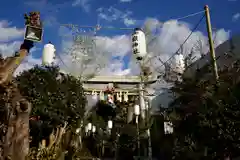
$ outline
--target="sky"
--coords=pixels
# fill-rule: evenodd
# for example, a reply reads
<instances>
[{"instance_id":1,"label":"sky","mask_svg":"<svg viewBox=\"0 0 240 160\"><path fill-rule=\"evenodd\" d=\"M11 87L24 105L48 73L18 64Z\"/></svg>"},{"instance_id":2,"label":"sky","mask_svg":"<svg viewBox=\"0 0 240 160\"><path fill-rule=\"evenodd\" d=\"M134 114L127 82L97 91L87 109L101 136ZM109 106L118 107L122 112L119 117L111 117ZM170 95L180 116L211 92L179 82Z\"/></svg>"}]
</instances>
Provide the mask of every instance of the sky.
<instances>
[{"instance_id":1,"label":"sky","mask_svg":"<svg viewBox=\"0 0 240 160\"><path fill-rule=\"evenodd\" d=\"M37 64L41 64L42 50L44 45L50 41L55 45L57 58L55 63L59 65L63 71L70 73L77 76L82 75L89 78L92 74L111 75L134 75L139 73L139 67L131 52L131 43L130 38L132 30L124 30L119 28L130 28L143 27L152 34L147 35L147 39L154 39L148 46L148 54L146 64L150 67L153 72L157 71L162 65L160 61L155 57L160 57L164 62L177 51L180 46L192 31L193 33L186 43L183 45L185 57L194 47L196 56L199 57L200 52L207 53L207 36L205 18L200 24L196 30L193 29L203 15L204 6L207 5L210 7L214 41L216 46L224 42L232 36L240 33L240 0L173 0L111 0L31 0L8 0L1 2L0 19L0 52L5 56L11 55L20 48L19 47L23 40L24 28L24 21L23 14L30 11L40 11L44 26L43 42L36 43L30 54L20 66L17 70L16 74L32 67ZM87 35L95 38L93 51L83 54L82 47L78 44L72 42L72 35L77 31L63 24L70 24L84 26L94 26L99 25L103 27L95 32L92 28L78 27L79 35ZM197 49L200 44L204 46L202 50ZM193 16L187 16L195 13L199 13ZM114 27L114 29L107 29L107 27Z\"/></svg>"}]
</instances>

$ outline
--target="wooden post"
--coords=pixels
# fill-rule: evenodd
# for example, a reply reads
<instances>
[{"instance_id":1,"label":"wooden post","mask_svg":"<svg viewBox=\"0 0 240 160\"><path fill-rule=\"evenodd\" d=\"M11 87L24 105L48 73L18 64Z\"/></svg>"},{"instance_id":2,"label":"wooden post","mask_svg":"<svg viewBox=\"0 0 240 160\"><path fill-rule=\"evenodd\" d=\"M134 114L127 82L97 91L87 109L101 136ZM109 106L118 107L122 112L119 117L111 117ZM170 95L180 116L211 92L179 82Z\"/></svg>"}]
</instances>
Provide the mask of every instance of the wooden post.
<instances>
[{"instance_id":1,"label":"wooden post","mask_svg":"<svg viewBox=\"0 0 240 160\"><path fill-rule=\"evenodd\" d=\"M212 30L210 17L209 8L207 5L204 7L205 11L206 18L207 30L208 34L209 46L211 57L213 70L214 76L216 81L218 81L219 78L217 65L216 60L215 51L212 35Z\"/></svg>"}]
</instances>

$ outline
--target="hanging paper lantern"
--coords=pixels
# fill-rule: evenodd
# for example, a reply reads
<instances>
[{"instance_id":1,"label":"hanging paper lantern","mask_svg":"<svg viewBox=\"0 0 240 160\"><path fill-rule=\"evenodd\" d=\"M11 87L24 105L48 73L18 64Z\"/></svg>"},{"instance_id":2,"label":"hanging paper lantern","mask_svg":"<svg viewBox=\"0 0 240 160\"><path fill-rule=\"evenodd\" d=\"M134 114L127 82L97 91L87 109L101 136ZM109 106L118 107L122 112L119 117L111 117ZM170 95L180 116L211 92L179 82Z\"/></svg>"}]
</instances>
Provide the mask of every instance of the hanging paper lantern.
<instances>
[{"instance_id":1,"label":"hanging paper lantern","mask_svg":"<svg viewBox=\"0 0 240 160\"><path fill-rule=\"evenodd\" d=\"M92 128L92 132L95 133L96 131L96 126L93 125Z\"/></svg>"},{"instance_id":2,"label":"hanging paper lantern","mask_svg":"<svg viewBox=\"0 0 240 160\"><path fill-rule=\"evenodd\" d=\"M88 130L91 131L92 129L92 123L88 123L87 127L88 125Z\"/></svg>"},{"instance_id":3,"label":"hanging paper lantern","mask_svg":"<svg viewBox=\"0 0 240 160\"><path fill-rule=\"evenodd\" d=\"M110 94L109 93L107 99L109 103L113 104L114 102L113 96Z\"/></svg>"},{"instance_id":4,"label":"hanging paper lantern","mask_svg":"<svg viewBox=\"0 0 240 160\"><path fill-rule=\"evenodd\" d=\"M172 134L173 132L173 126L171 122L164 122L164 133L167 134Z\"/></svg>"},{"instance_id":5,"label":"hanging paper lantern","mask_svg":"<svg viewBox=\"0 0 240 160\"><path fill-rule=\"evenodd\" d=\"M110 120L108 122L108 129L112 129L113 127L113 122L114 121Z\"/></svg>"},{"instance_id":6,"label":"hanging paper lantern","mask_svg":"<svg viewBox=\"0 0 240 160\"><path fill-rule=\"evenodd\" d=\"M128 92L124 93L124 101L127 102L128 102Z\"/></svg>"},{"instance_id":7,"label":"hanging paper lantern","mask_svg":"<svg viewBox=\"0 0 240 160\"><path fill-rule=\"evenodd\" d=\"M114 92L115 88L114 90L114 84L113 83L109 83L106 88L106 92L110 92L110 93Z\"/></svg>"},{"instance_id":8,"label":"hanging paper lantern","mask_svg":"<svg viewBox=\"0 0 240 160\"><path fill-rule=\"evenodd\" d=\"M105 99L104 94L105 93L101 91L99 97L100 95L100 100L104 100Z\"/></svg>"},{"instance_id":9,"label":"hanging paper lantern","mask_svg":"<svg viewBox=\"0 0 240 160\"><path fill-rule=\"evenodd\" d=\"M139 116L140 114L140 106L138 105L134 105L134 112L136 116Z\"/></svg>"},{"instance_id":10,"label":"hanging paper lantern","mask_svg":"<svg viewBox=\"0 0 240 160\"><path fill-rule=\"evenodd\" d=\"M117 101L120 101L119 93L117 91L116 98L117 96Z\"/></svg>"},{"instance_id":11,"label":"hanging paper lantern","mask_svg":"<svg viewBox=\"0 0 240 160\"><path fill-rule=\"evenodd\" d=\"M136 58L136 59L140 61L144 59L143 58L147 55L146 42L145 34L141 29L137 28L134 31L133 35L132 33L132 50L133 54Z\"/></svg>"},{"instance_id":12,"label":"hanging paper lantern","mask_svg":"<svg viewBox=\"0 0 240 160\"><path fill-rule=\"evenodd\" d=\"M120 90L120 93L117 93L117 100L120 102L122 102L122 92Z\"/></svg>"},{"instance_id":13,"label":"hanging paper lantern","mask_svg":"<svg viewBox=\"0 0 240 160\"><path fill-rule=\"evenodd\" d=\"M42 64L45 65L52 65L52 64L54 61L55 57L55 53L56 49L55 49L54 45L53 45L49 43L49 44L44 45L43 53L42 58Z\"/></svg>"},{"instance_id":14,"label":"hanging paper lantern","mask_svg":"<svg viewBox=\"0 0 240 160\"><path fill-rule=\"evenodd\" d=\"M89 129L88 126L85 126L85 133L88 133Z\"/></svg>"}]
</instances>

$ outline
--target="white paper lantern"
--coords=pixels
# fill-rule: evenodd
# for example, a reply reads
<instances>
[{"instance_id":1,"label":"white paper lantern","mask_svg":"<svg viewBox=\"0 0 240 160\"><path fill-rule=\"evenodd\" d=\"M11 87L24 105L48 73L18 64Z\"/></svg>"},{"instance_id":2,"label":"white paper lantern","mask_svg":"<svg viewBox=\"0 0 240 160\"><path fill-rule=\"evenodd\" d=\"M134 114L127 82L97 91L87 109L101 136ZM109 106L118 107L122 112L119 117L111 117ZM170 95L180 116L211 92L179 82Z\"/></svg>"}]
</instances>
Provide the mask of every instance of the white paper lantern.
<instances>
[{"instance_id":1,"label":"white paper lantern","mask_svg":"<svg viewBox=\"0 0 240 160\"><path fill-rule=\"evenodd\" d=\"M173 127L171 122L164 122L164 130L165 134L172 134L173 132Z\"/></svg>"},{"instance_id":2,"label":"white paper lantern","mask_svg":"<svg viewBox=\"0 0 240 160\"><path fill-rule=\"evenodd\" d=\"M141 60L147 55L146 42L145 34L141 29L137 28L134 31L133 35L132 33L132 50L133 54L136 58L137 60Z\"/></svg>"},{"instance_id":3,"label":"white paper lantern","mask_svg":"<svg viewBox=\"0 0 240 160\"><path fill-rule=\"evenodd\" d=\"M113 96L110 94L108 94L108 98L107 99L110 104L113 104L114 102Z\"/></svg>"},{"instance_id":4,"label":"white paper lantern","mask_svg":"<svg viewBox=\"0 0 240 160\"><path fill-rule=\"evenodd\" d=\"M172 66L171 67L174 73L175 72L177 74L183 74L183 73L185 69L185 65L184 58L183 54L178 54L174 55L172 62Z\"/></svg>"},{"instance_id":5,"label":"white paper lantern","mask_svg":"<svg viewBox=\"0 0 240 160\"><path fill-rule=\"evenodd\" d=\"M149 107L149 102L147 101L145 101L145 107L148 111Z\"/></svg>"},{"instance_id":6,"label":"white paper lantern","mask_svg":"<svg viewBox=\"0 0 240 160\"><path fill-rule=\"evenodd\" d=\"M92 123L88 123L87 127L88 125L88 130L91 131L92 129Z\"/></svg>"},{"instance_id":7,"label":"white paper lantern","mask_svg":"<svg viewBox=\"0 0 240 160\"><path fill-rule=\"evenodd\" d=\"M53 44L49 43L45 45L44 45L42 57L42 64L45 65L50 65L54 62L55 56L55 52L56 50Z\"/></svg>"},{"instance_id":8,"label":"white paper lantern","mask_svg":"<svg viewBox=\"0 0 240 160\"><path fill-rule=\"evenodd\" d=\"M100 100L104 100L104 92L101 91L99 95L100 96Z\"/></svg>"},{"instance_id":9,"label":"white paper lantern","mask_svg":"<svg viewBox=\"0 0 240 160\"><path fill-rule=\"evenodd\" d=\"M112 129L113 125L113 123L110 119L108 122L108 129Z\"/></svg>"},{"instance_id":10,"label":"white paper lantern","mask_svg":"<svg viewBox=\"0 0 240 160\"><path fill-rule=\"evenodd\" d=\"M92 132L95 133L96 131L96 126L92 126Z\"/></svg>"},{"instance_id":11,"label":"white paper lantern","mask_svg":"<svg viewBox=\"0 0 240 160\"><path fill-rule=\"evenodd\" d=\"M96 103L98 100L98 93L96 91L92 91L92 100Z\"/></svg>"},{"instance_id":12,"label":"white paper lantern","mask_svg":"<svg viewBox=\"0 0 240 160\"><path fill-rule=\"evenodd\" d=\"M88 126L85 126L85 133L88 133L89 129L88 131Z\"/></svg>"},{"instance_id":13,"label":"white paper lantern","mask_svg":"<svg viewBox=\"0 0 240 160\"><path fill-rule=\"evenodd\" d=\"M135 105L134 107L134 111L135 115L139 116L140 114L140 106L139 105Z\"/></svg>"},{"instance_id":14,"label":"white paper lantern","mask_svg":"<svg viewBox=\"0 0 240 160\"><path fill-rule=\"evenodd\" d=\"M122 102L122 92L120 91L121 92L117 93L117 100L121 102Z\"/></svg>"},{"instance_id":15,"label":"white paper lantern","mask_svg":"<svg viewBox=\"0 0 240 160\"><path fill-rule=\"evenodd\" d=\"M124 93L124 101L127 102L128 102L128 92Z\"/></svg>"},{"instance_id":16,"label":"white paper lantern","mask_svg":"<svg viewBox=\"0 0 240 160\"><path fill-rule=\"evenodd\" d=\"M77 135L79 132L80 134L81 128L77 128L76 131Z\"/></svg>"}]
</instances>

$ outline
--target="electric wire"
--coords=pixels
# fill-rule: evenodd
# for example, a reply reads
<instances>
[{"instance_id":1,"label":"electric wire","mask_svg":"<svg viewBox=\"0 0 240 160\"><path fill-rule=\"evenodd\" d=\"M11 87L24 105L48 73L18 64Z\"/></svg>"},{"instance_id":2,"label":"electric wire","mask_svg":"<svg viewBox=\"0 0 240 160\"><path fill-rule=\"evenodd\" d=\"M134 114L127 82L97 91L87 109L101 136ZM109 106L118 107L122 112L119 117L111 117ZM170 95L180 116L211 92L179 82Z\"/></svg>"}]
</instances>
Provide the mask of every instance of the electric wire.
<instances>
[{"instance_id":1,"label":"electric wire","mask_svg":"<svg viewBox=\"0 0 240 160\"><path fill-rule=\"evenodd\" d=\"M61 62L66 68L66 69L70 71L70 69L62 59L60 55L58 54L56 54L56 55Z\"/></svg>"},{"instance_id":2,"label":"electric wire","mask_svg":"<svg viewBox=\"0 0 240 160\"><path fill-rule=\"evenodd\" d=\"M93 28L95 29L95 33L94 36L96 36L96 32L103 28L106 29L113 29L128 30L132 30L135 28L125 28L109 27L103 27L99 25L94 26L82 25L65 24L62 24L62 26L67 26L73 29L78 27L79 28ZM205 16L206 15L203 15L199 22L197 24L186 39L185 40L180 46L180 47L172 56L159 67L160 69L163 66L170 60L174 57L174 55L178 53L181 48L187 41L191 36L193 33L198 27ZM175 20L180 20L194 16L195 16L204 12L204 11L205 10L194 13L181 17L174 19ZM60 61L62 62L65 67L69 69L69 68L64 62L61 58L59 54L58 56ZM148 45L157 38L157 36L151 40L147 45ZM159 59L161 62L160 58Z\"/></svg>"},{"instance_id":3,"label":"electric wire","mask_svg":"<svg viewBox=\"0 0 240 160\"><path fill-rule=\"evenodd\" d=\"M176 53L165 62L164 63L163 62L159 57L159 61L164 64L161 65L159 68L163 66L170 60L172 60L170 59L174 57L173 56L177 54L178 50L179 51L184 44L185 42L186 44L187 39L190 38L190 37L194 30L196 30L205 16L205 13L203 16L194 28L192 32L191 32L189 36L183 43L177 51L177 52L174 52ZM192 16L205 12L205 10L198 12L188 15L191 16ZM215 34L213 42L215 45L216 37L217 39L217 34ZM177 20L179 20L185 17L182 17ZM210 49L209 49L207 53L210 52ZM185 16L186 18L189 16ZM170 69L173 69L170 67L169 65Z\"/></svg>"},{"instance_id":4,"label":"electric wire","mask_svg":"<svg viewBox=\"0 0 240 160\"><path fill-rule=\"evenodd\" d=\"M194 13L181 17L174 19L175 20L180 20L194 16L196 16L197 15L205 12L205 10L204 10Z\"/></svg>"},{"instance_id":5,"label":"electric wire","mask_svg":"<svg viewBox=\"0 0 240 160\"><path fill-rule=\"evenodd\" d=\"M198 15L205 12L205 10L203 10L201 11L187 15L182 17L176 18L170 18L177 21L180 20L191 17ZM153 41L157 39L158 36L156 36L150 40L147 44L148 45L150 45ZM168 29L166 33L167 35L168 31Z\"/></svg>"},{"instance_id":6,"label":"electric wire","mask_svg":"<svg viewBox=\"0 0 240 160\"><path fill-rule=\"evenodd\" d=\"M95 28L97 30L103 29L120 30L133 30L136 28L121 27L110 27L110 26L108 27L102 26L98 24L96 26L86 25L81 25L67 24L63 24L60 26L65 26L73 28L79 27L77 28ZM170 18L176 20L180 20L191 17L195 16L204 12L205 12L204 9L203 11L195 12L197 13L192 13L188 15L182 17L176 18Z\"/></svg>"},{"instance_id":7,"label":"electric wire","mask_svg":"<svg viewBox=\"0 0 240 160\"><path fill-rule=\"evenodd\" d=\"M180 46L175 53L171 56L169 56L171 57L167 59L159 68L160 68L165 65L167 64L165 63L168 63L177 53L178 55L178 53L183 46L188 40L192 35L197 28L198 28L205 16L204 14L195 26L188 36ZM161 61L162 61L160 57L159 59Z\"/></svg>"}]
</instances>

